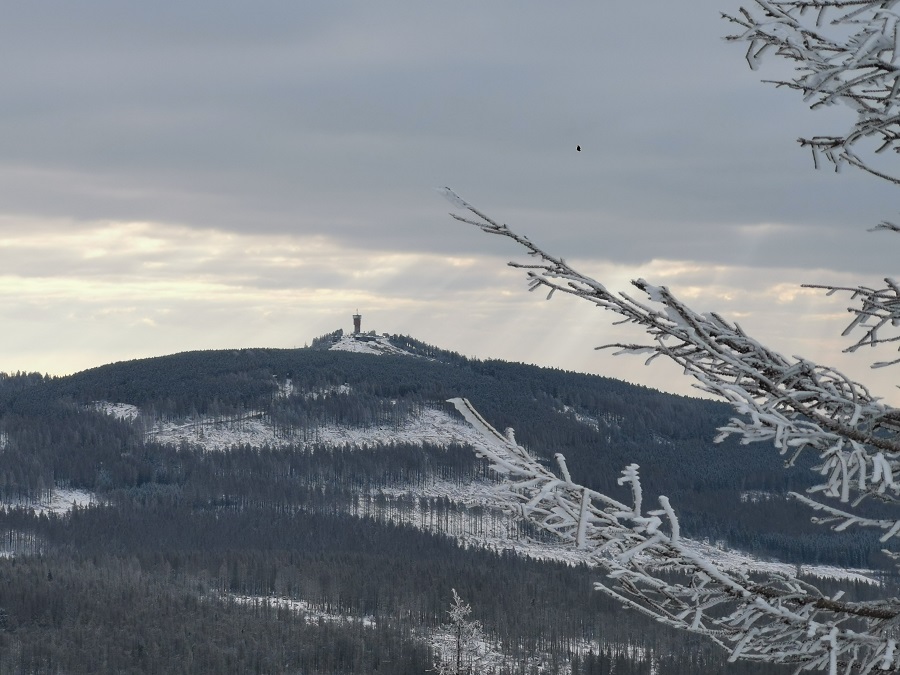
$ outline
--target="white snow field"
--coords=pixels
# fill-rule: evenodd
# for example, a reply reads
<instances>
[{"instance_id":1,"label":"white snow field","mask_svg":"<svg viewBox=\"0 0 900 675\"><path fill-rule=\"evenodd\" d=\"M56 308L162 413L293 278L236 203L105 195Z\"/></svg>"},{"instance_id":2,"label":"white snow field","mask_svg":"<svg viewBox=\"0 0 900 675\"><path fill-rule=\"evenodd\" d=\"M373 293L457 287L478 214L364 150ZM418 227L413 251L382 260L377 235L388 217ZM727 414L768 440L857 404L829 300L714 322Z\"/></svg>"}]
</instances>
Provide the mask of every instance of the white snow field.
<instances>
[{"instance_id":1,"label":"white snow field","mask_svg":"<svg viewBox=\"0 0 900 675\"><path fill-rule=\"evenodd\" d=\"M361 334L357 336L351 335L345 335L341 337L339 341L330 346L330 350L352 352L379 355L389 354L416 357L416 355L396 347L390 343L386 337Z\"/></svg>"},{"instance_id":2,"label":"white snow field","mask_svg":"<svg viewBox=\"0 0 900 675\"><path fill-rule=\"evenodd\" d=\"M71 511L74 506L83 507L97 502L97 497L91 492L75 489L54 488L49 496L38 500L28 500L22 499L10 500L0 505L9 508L29 508L39 515L46 513L62 514Z\"/></svg>"},{"instance_id":3,"label":"white snow field","mask_svg":"<svg viewBox=\"0 0 900 675\"><path fill-rule=\"evenodd\" d=\"M174 423L168 422L157 422L148 433L150 438L160 443L178 445L182 443L198 446L207 451L221 451L236 445L283 447L290 445L354 448L375 448L394 443L421 445L426 443L444 447L451 444L476 444L478 435L467 425L452 418L446 411L425 408L418 416L407 420L398 427L387 425L364 428L327 425L314 428L288 438L275 434L275 429L267 417L258 412L251 412L234 421L199 419Z\"/></svg>"},{"instance_id":4,"label":"white snow field","mask_svg":"<svg viewBox=\"0 0 900 675\"><path fill-rule=\"evenodd\" d=\"M442 522L442 530L467 546L483 547L498 551L510 549L534 559L560 561L572 564L593 565L589 553L559 543L517 538L515 519L505 514L491 513L486 516L485 512L494 509L495 500L492 493L493 484L483 481L475 481L465 484L457 484L447 481L436 481L425 487L414 491L401 489L381 490L382 494L396 498L406 497L445 498L468 507L468 511L450 516ZM681 538L682 542L687 544L703 556L713 561L722 569L731 570L743 569L762 572L776 572L794 578L799 570L803 575L836 580L849 580L877 585L874 570L848 569L826 565L795 565L774 561L760 560L746 553L729 549L724 544ZM407 512L396 510L372 516L425 529L437 529L429 527L429 514L423 512L420 506L415 505Z\"/></svg>"},{"instance_id":5,"label":"white snow field","mask_svg":"<svg viewBox=\"0 0 900 675\"><path fill-rule=\"evenodd\" d=\"M302 615L307 623L316 624L320 622L345 624L358 623L365 627L375 627L377 618L369 615L355 617L350 615L325 612L316 608L306 601L274 596L255 596L227 593L216 596L221 600L227 602L232 601L236 603L251 606L260 606L266 603L270 606L291 611Z\"/></svg>"},{"instance_id":6,"label":"white snow field","mask_svg":"<svg viewBox=\"0 0 900 675\"><path fill-rule=\"evenodd\" d=\"M535 559L562 561L571 564L591 564L589 556L584 552L561 544L520 539L514 519L496 511L491 482L479 481L463 484L437 480L425 487L382 489L381 495L388 498L385 504L376 507L373 496L357 510L359 514L381 520L407 524L427 530L440 530L468 546L483 547L499 551L510 549ZM328 425L309 431L305 438L296 435L290 439L275 436L274 429L262 412L250 412L241 419L229 422L209 420L201 416L195 420L173 423L159 421L148 433L148 437L160 443L189 444L207 451L221 451L236 445L283 447L290 444L375 450L391 443L428 444L444 447L453 444L467 445L477 450L486 442L469 424L453 418L444 410L425 408L422 413L399 426L347 427ZM804 575L832 579L842 579L874 584L876 574L873 570L847 569L825 565L797 565L757 559L746 553L728 549L722 545L682 538L702 554L726 569L747 569L755 571L773 571L794 577L799 569ZM408 501L423 498L445 498L466 507L435 522L435 516L417 502L410 508L395 508L401 497ZM94 407L123 419L140 420L140 411L134 406L121 403L96 402ZM309 396L328 393L347 393L350 388L343 385L326 391L301 393L290 389L293 395Z\"/></svg>"},{"instance_id":7,"label":"white snow field","mask_svg":"<svg viewBox=\"0 0 900 675\"><path fill-rule=\"evenodd\" d=\"M318 624L322 622L332 624L359 625L365 628L375 628L378 624L378 618L370 615L361 615L339 614L325 611L306 601L273 595L269 596L258 596L229 593L212 594L211 598L223 602L232 602L250 607L259 607L266 606L288 610L298 614L309 624ZM429 630L424 630L419 633L419 639L432 645L445 662L450 662L455 652L456 644L456 635L448 624ZM625 653L632 659L648 659L648 650L638 645L621 645L614 643L598 643L581 639L574 644L574 651L582 655L587 654L590 650L609 649L616 653ZM509 665L509 660L505 659L498 645L483 639L474 645L468 646L480 655L491 654L496 656L496 662ZM549 654L537 653L527 658L523 665L533 668L538 672L544 672L544 666L552 661ZM565 660L557 662L563 674L571 672L570 664ZM651 663L651 675L655 675L657 668L656 663Z\"/></svg>"},{"instance_id":8,"label":"white snow field","mask_svg":"<svg viewBox=\"0 0 900 675\"><path fill-rule=\"evenodd\" d=\"M104 401L95 401L90 405L94 409L113 416L119 419L130 420L134 420L140 417L141 413L138 407L130 404L122 403L112 403Z\"/></svg>"},{"instance_id":9,"label":"white snow field","mask_svg":"<svg viewBox=\"0 0 900 675\"><path fill-rule=\"evenodd\" d=\"M36 515L49 514L64 514L69 512L75 507L85 507L98 501L96 495L87 491L74 489L54 488L50 494L36 500L26 499L14 499L0 502L0 509L17 509L22 508L32 510ZM42 553L44 546L43 538L30 531L8 531L0 542L0 558L9 558L19 555L29 555Z\"/></svg>"}]
</instances>

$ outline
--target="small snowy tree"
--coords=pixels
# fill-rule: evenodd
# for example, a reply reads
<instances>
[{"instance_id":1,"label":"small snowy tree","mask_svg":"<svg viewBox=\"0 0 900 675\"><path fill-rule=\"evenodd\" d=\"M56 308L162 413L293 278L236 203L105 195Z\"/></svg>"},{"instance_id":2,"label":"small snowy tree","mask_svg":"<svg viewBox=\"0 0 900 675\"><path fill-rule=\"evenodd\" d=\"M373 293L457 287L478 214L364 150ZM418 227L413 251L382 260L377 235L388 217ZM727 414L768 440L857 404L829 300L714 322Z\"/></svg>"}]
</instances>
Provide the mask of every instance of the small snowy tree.
<instances>
[{"instance_id":1,"label":"small snowy tree","mask_svg":"<svg viewBox=\"0 0 900 675\"><path fill-rule=\"evenodd\" d=\"M455 589L452 589L453 602L448 613L450 621L445 630L439 632L433 639L436 655L436 661L434 671L440 675L486 675L497 672L503 657L492 648L484 635L481 623L470 619L471 609L470 605L462 600Z\"/></svg>"},{"instance_id":2,"label":"small snowy tree","mask_svg":"<svg viewBox=\"0 0 900 675\"><path fill-rule=\"evenodd\" d=\"M596 586L623 604L669 625L705 635L731 652L731 658L797 664L797 670L826 670L830 673L900 672L900 598L886 597L877 601L851 602L827 595L793 575L771 573L763 581L745 571L722 570L682 536L674 508L664 495L647 511L637 464L626 467L618 482L631 488L631 502L626 504L573 482L562 456L558 455L558 475L539 464L509 435L498 434L464 399L453 399L454 405L484 437L483 453L506 479L496 492L503 505L570 544L589 552L594 563L607 572L608 582ZM817 453L822 481L807 493L791 495L822 515L815 520L841 530L851 527L875 528L886 545L900 534L900 518L869 518L857 510L865 499L900 507L900 486L893 473L900 470L900 410L890 406L835 369L800 358L788 358L768 348L719 315L694 312L667 289L640 279L632 283L645 299L610 290L445 189L448 200L469 213L452 217L514 241L533 259L530 263L509 263L526 271L530 288L569 294L620 316L621 322L639 325L651 339L645 344L613 344L617 352L669 358L683 368L700 390L728 401L740 415L720 430L720 438L738 434L744 443L770 441L792 465L803 451ZM800 91L813 108L842 102L855 112L855 121L846 134L800 138L800 144L811 149L817 167L823 157L838 170L847 165L900 185L900 178L878 163L886 150L900 151L900 0L755 0L755 7L725 18L742 29L728 39L747 43L751 68L768 52L796 63L796 78L774 83ZM853 318L845 333L863 331L848 351L900 342L900 285L888 277L883 288L818 286L831 292L847 291L857 303L849 308ZM885 221L874 229L900 232L899 227ZM893 359L873 364L879 368L900 361ZM666 573L681 572L681 583Z\"/></svg>"}]
</instances>

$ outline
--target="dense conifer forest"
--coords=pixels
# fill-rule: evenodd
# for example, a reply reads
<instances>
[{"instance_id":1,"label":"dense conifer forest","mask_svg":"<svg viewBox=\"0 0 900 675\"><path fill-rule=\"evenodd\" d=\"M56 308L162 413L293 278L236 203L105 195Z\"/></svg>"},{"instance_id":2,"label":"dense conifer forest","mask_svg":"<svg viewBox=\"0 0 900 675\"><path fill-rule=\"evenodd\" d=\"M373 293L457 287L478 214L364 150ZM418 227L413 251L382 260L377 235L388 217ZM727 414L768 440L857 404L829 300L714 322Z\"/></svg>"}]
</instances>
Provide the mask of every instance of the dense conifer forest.
<instances>
[{"instance_id":1,"label":"dense conifer forest","mask_svg":"<svg viewBox=\"0 0 900 675\"><path fill-rule=\"evenodd\" d=\"M619 468L639 462L648 491L668 493L682 514L683 529L699 537L799 564L880 565L877 541L862 534L851 544L809 524L809 513L784 501L785 490L804 488L802 472L784 471L769 448L711 442L731 411L718 403L673 396L601 377L495 361L471 360L398 335L391 342L415 356L384 356L328 351L332 336L322 336L310 348L196 352L113 364L60 379L33 374L0 374L0 498L8 505L0 514L0 673L425 673L433 660L428 634L445 622L453 587L470 602L490 639L503 647L510 673L743 673L780 672L770 667L726 663L727 655L701 640L673 634L591 591L595 573L585 566L527 559L511 551L464 547L453 536L465 511L465 528L486 528L498 515L443 498L411 496L436 479L461 484L490 479L486 467L468 447L399 443L364 449L317 445L316 430L331 425L360 429L401 425L454 396L466 396L498 427L514 426L519 442L548 456L562 451L580 482L615 493ZM241 445L210 453L194 443L163 444L149 431L160 421L178 422L202 434L213 425L233 425L264 418L281 442L276 447ZM65 488L94 494L93 505L37 514L28 504ZM141 409L140 419L119 419L97 408L96 401L128 403ZM520 527L518 537L541 537Z\"/></svg>"}]
</instances>

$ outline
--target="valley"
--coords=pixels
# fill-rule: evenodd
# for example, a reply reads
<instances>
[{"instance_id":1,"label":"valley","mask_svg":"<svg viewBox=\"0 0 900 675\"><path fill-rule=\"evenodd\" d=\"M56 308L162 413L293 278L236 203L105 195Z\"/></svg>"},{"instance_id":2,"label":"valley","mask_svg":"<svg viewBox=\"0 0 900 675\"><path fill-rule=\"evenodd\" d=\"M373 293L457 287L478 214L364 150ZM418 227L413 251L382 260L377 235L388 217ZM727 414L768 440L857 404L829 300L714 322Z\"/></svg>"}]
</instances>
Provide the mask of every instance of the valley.
<instances>
[{"instance_id":1,"label":"valley","mask_svg":"<svg viewBox=\"0 0 900 675\"><path fill-rule=\"evenodd\" d=\"M330 349L347 338L327 336L308 349L195 352L107 366L62 379L20 374L0 379L0 484L5 586L0 588L0 668L74 672L142 671L193 658L191 672L426 672L442 642L452 588L468 601L509 673L584 673L591 672L646 673L716 673L776 672L735 663L703 640L672 633L590 591L595 575L585 554L563 547L494 507L491 494L495 479L475 453L482 439L444 401L464 393L499 426L515 426L517 439L538 453L563 452L582 481L614 492L619 468L632 460L646 468L648 489L671 493L695 546L726 564L843 583L865 598L891 581L880 574L877 541L861 537L856 548L841 547L780 496L802 485L803 476L784 472L764 448L711 444L715 429L730 414L722 405L667 395L607 379L500 362L468 360L405 337L378 338L392 347L373 352ZM140 644L125 645L110 638L112 625L142 622ZM135 603L160 608L154 613L135 609ZM773 529L772 509L784 515ZM89 653L88 636L100 646Z\"/></svg>"}]
</instances>

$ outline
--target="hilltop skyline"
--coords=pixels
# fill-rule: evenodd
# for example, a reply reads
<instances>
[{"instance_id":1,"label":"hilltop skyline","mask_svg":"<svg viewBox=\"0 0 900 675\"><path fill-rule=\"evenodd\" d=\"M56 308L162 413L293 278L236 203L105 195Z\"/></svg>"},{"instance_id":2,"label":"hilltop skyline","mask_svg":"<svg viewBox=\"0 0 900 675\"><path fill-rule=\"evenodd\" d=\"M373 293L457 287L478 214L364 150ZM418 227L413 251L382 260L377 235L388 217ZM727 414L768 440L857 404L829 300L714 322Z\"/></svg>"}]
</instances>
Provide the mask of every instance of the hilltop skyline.
<instances>
[{"instance_id":1,"label":"hilltop skyline","mask_svg":"<svg viewBox=\"0 0 900 675\"><path fill-rule=\"evenodd\" d=\"M462 197L618 290L639 276L669 286L699 310L716 310L779 350L835 364L885 396L895 396L891 372L868 373L874 355L841 356L846 301L799 288L800 283L876 284L893 269L898 240L865 230L895 213L892 188L862 174L816 171L795 138L850 125L842 110L809 111L801 98L759 82L788 72L776 64L751 73L742 49L721 39L732 30L718 13L737 10L738 2L602 6L584 1L561 8L536 2L413 7L397 2L324 5L266 1L253 5L204 2L125 4L108 1L12 7L0 29L0 52L13 67L1 73L0 163L0 371L26 370L65 374L113 361L199 349L301 346L318 335L348 326L357 307L371 329L404 334L471 357L496 358L603 374L679 393L691 391L675 369L597 353L592 347L628 338L603 315L564 298L547 304L526 292L522 276L504 265L517 251L452 221L434 188L449 185Z\"/></svg>"}]
</instances>

